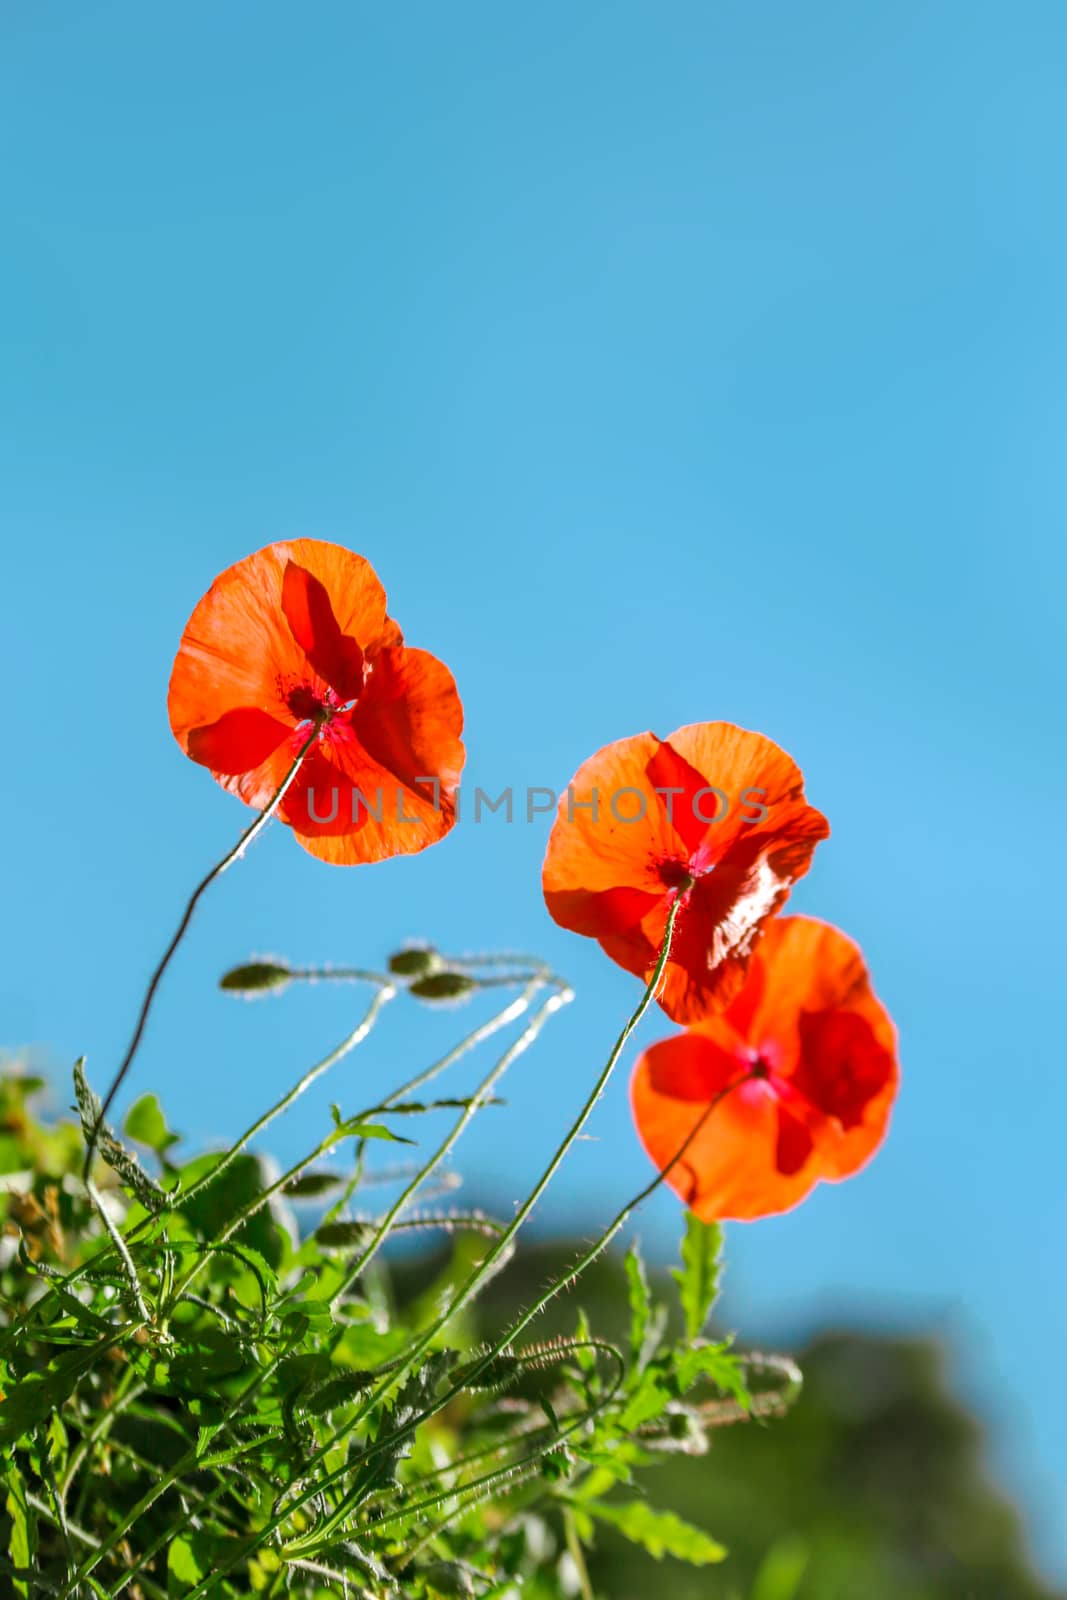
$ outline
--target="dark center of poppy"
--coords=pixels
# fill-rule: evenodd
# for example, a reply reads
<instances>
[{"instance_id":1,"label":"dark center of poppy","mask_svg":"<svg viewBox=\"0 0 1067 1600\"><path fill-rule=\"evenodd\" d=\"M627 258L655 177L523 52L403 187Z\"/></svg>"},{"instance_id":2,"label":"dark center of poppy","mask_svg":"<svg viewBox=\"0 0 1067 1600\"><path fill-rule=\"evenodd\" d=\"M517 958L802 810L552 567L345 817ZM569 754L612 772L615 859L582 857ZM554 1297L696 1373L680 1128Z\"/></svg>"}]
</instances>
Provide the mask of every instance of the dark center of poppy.
<instances>
[{"instance_id":1,"label":"dark center of poppy","mask_svg":"<svg viewBox=\"0 0 1067 1600\"><path fill-rule=\"evenodd\" d=\"M696 880L690 868L688 863L672 859L664 859L659 864L658 870L662 881L668 888L678 890L681 894L692 888Z\"/></svg>"},{"instance_id":2,"label":"dark center of poppy","mask_svg":"<svg viewBox=\"0 0 1067 1600\"><path fill-rule=\"evenodd\" d=\"M352 702L344 703L331 687L319 690L305 681L290 687L285 695L285 704L298 723L313 722L325 725L330 723L336 716L350 709Z\"/></svg>"},{"instance_id":3,"label":"dark center of poppy","mask_svg":"<svg viewBox=\"0 0 1067 1600\"><path fill-rule=\"evenodd\" d=\"M751 1078L763 1080L770 1076L771 1068L770 1064L762 1054L756 1053L750 1064L749 1071Z\"/></svg>"},{"instance_id":4,"label":"dark center of poppy","mask_svg":"<svg viewBox=\"0 0 1067 1600\"><path fill-rule=\"evenodd\" d=\"M290 690L286 698L287 707L298 721L314 721L321 720L325 714L325 708L320 698L308 684L300 684Z\"/></svg>"}]
</instances>

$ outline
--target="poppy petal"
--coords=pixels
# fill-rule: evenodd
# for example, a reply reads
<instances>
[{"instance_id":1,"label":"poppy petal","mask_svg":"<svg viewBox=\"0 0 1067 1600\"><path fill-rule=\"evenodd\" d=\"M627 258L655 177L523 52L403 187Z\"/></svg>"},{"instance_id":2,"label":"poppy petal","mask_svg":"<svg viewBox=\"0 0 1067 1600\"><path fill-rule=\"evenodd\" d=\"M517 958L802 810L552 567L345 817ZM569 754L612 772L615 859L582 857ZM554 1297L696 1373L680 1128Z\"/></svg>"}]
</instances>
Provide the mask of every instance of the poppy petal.
<instances>
[{"instance_id":1,"label":"poppy petal","mask_svg":"<svg viewBox=\"0 0 1067 1600\"><path fill-rule=\"evenodd\" d=\"M655 1167L662 1171L675 1161L664 1180L702 1221L749 1220L791 1209L812 1189L818 1174L812 1161L789 1174L778 1167L779 1109L777 1098L766 1083L751 1079L730 1090L714 1105L712 1095L701 1101L685 1088L695 1088L702 1069L711 1083L719 1077L715 1069L693 1065L699 1034L689 1031L655 1044L638 1059L631 1082L631 1105L639 1138ZM684 1156L674 1161L687 1139Z\"/></svg>"},{"instance_id":2,"label":"poppy petal","mask_svg":"<svg viewBox=\"0 0 1067 1600\"><path fill-rule=\"evenodd\" d=\"M684 839L672 823L647 774L661 742L651 733L645 733L607 745L582 765L559 801L543 867L543 888L549 912L558 924L572 931L598 938L634 927L660 905L665 906L675 878L664 874L667 866L684 866L688 855Z\"/></svg>"},{"instance_id":3,"label":"poppy petal","mask_svg":"<svg viewBox=\"0 0 1067 1600\"><path fill-rule=\"evenodd\" d=\"M168 712L175 737L188 754L189 731L211 725L228 712L254 706L293 726L297 720L287 702L289 688L307 679L309 662L281 610L285 568L293 561L323 585L331 599L331 611L342 634L355 641L370 658L386 640L393 641L399 632L386 615L385 593L368 561L354 553L323 541L302 539L267 546L221 573L195 607L183 634L169 684Z\"/></svg>"},{"instance_id":4,"label":"poppy petal","mask_svg":"<svg viewBox=\"0 0 1067 1600\"><path fill-rule=\"evenodd\" d=\"M713 815L722 807L719 798L709 801L710 790L722 786L700 774L674 747L670 741L660 741L648 764L647 776L674 828L684 841L687 853L691 856L700 848L708 832L709 823L706 819L710 810Z\"/></svg>"},{"instance_id":5,"label":"poppy petal","mask_svg":"<svg viewBox=\"0 0 1067 1600\"><path fill-rule=\"evenodd\" d=\"M194 609L177 653L167 701L172 730L184 750L210 769L218 782L249 805L261 809L276 795L303 740L302 730L319 723L319 738L278 811L307 849L323 859L351 864L417 850L443 836L454 823L457 786L463 763L462 707L448 668L424 652L404 650L401 628L386 614L385 592L367 560L325 541L300 539L267 546L222 573ZM358 701L358 721L340 707Z\"/></svg>"},{"instance_id":6,"label":"poppy petal","mask_svg":"<svg viewBox=\"0 0 1067 1600\"><path fill-rule=\"evenodd\" d=\"M336 693L343 703L356 698L363 687L364 655L358 641L343 634L334 615L326 587L305 568L290 559L284 569L281 600L282 609L294 637L313 669Z\"/></svg>"},{"instance_id":7,"label":"poppy petal","mask_svg":"<svg viewBox=\"0 0 1067 1600\"><path fill-rule=\"evenodd\" d=\"M449 670L428 652L387 646L376 656L363 693L346 724L337 726L335 741L325 743L286 799L283 815L293 826L300 843L311 853L334 864L351 865L422 850L443 837L455 823L455 794L463 764L462 707Z\"/></svg>"},{"instance_id":8,"label":"poppy petal","mask_svg":"<svg viewBox=\"0 0 1067 1600\"><path fill-rule=\"evenodd\" d=\"M290 737L293 729L264 711L253 708L242 708L227 712L208 726L189 729L187 736L187 752L192 759L216 773L230 775L242 774L260 766Z\"/></svg>"},{"instance_id":9,"label":"poppy petal","mask_svg":"<svg viewBox=\"0 0 1067 1600\"><path fill-rule=\"evenodd\" d=\"M712 1048L761 1066L750 1084L732 1093L713 1117L727 1131L739 1114L732 1102L744 1105L756 1092L769 1098L776 1111L754 1147L734 1156L746 1173L744 1192L723 1170L720 1149L695 1139L691 1157L693 1193L702 1196L703 1216L755 1216L794 1204L818 1180L836 1181L853 1174L868 1161L884 1139L898 1083L895 1031L890 1018L873 993L861 953L852 941L834 927L807 917L781 917L769 922L751 961L742 989L723 1011L694 1023L685 1033L652 1050L678 1049L680 1040L702 1040ZM661 1067L647 1082L642 1114L651 1127L667 1116L666 1107L686 1098L680 1076L670 1079ZM653 1148L649 1128L639 1121L640 1136L657 1160L666 1135ZM760 1201L755 1186L762 1162L766 1189ZM660 1101L648 1098L654 1088Z\"/></svg>"},{"instance_id":10,"label":"poppy petal","mask_svg":"<svg viewBox=\"0 0 1067 1600\"><path fill-rule=\"evenodd\" d=\"M682 895L669 959L657 997L662 1008L676 1021L693 1022L719 1011L737 995L765 923L783 906L793 882L807 871L816 845L829 831L825 818L804 800L801 771L786 753L763 736L723 722L683 726L665 741L647 733L606 746L583 765L559 803L544 862L543 887L548 911L561 926L598 939L608 956L648 981L662 946L667 916L676 894ZM627 792L625 813L617 804Z\"/></svg>"},{"instance_id":11,"label":"poppy petal","mask_svg":"<svg viewBox=\"0 0 1067 1600\"><path fill-rule=\"evenodd\" d=\"M775 1164L777 1171L785 1176L790 1177L800 1172L811 1157L814 1147L814 1138L802 1119L793 1115L785 1105L778 1103L778 1125L775 1155Z\"/></svg>"},{"instance_id":12,"label":"poppy petal","mask_svg":"<svg viewBox=\"0 0 1067 1600\"><path fill-rule=\"evenodd\" d=\"M800 1063L791 1080L792 1085L823 1113L836 1119L846 1131L862 1124L868 1105L880 1095L893 1076L893 1055L879 1042L868 1018L855 1011L834 1010L802 1014L799 1021Z\"/></svg>"}]
</instances>

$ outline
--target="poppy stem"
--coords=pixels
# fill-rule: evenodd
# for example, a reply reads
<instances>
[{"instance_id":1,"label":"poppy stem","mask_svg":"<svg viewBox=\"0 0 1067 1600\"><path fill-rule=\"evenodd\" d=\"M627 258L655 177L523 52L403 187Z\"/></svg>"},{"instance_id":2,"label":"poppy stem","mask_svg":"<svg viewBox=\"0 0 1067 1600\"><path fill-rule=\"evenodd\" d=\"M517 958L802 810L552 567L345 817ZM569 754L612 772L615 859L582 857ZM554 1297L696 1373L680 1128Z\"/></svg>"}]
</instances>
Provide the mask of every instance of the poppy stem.
<instances>
[{"instance_id":1,"label":"poppy stem","mask_svg":"<svg viewBox=\"0 0 1067 1600\"><path fill-rule=\"evenodd\" d=\"M703 1111L671 1159L648 1184L625 1204L597 1240L578 1258L567 1272L548 1287L540 1297L496 1342L486 1358L490 1359L518 1336L540 1314L562 1289L572 1286L580 1274L600 1256L636 1210L659 1188L682 1159L713 1113L726 1097L750 1078L752 1074L746 1074L721 1089Z\"/></svg>"},{"instance_id":2,"label":"poppy stem","mask_svg":"<svg viewBox=\"0 0 1067 1600\"><path fill-rule=\"evenodd\" d=\"M349 1421L325 1443L307 1465L312 1468L408 1376L455 1315L470 1302L512 1249L514 1239L547 1188L598 1103L628 1041L657 994L669 958L681 897L677 895L669 909L658 959L641 998L625 1024L586 1101L534 1187L510 1223L471 1272L444 1310L423 1332L399 1365L370 1393ZM404 1439L461 1393L464 1384L453 1385L405 1424L374 1441L360 1455L361 1466ZM496 1340L465 1378L465 1384L474 1380L514 1336L514 1328L504 1337ZM559 1282L517 1326L522 1328L563 1285ZM351 1511L360 1503L360 1495L341 1501L345 1512ZM305 1488L301 1498L291 1504L290 1512L299 1508L314 1490ZM476 1094L475 1101L492 1086L488 1079ZM594 1247L593 1254L599 1254L607 1238ZM343 1287L348 1287L356 1274L350 1272ZM618 1219L612 1231L622 1224Z\"/></svg>"},{"instance_id":3,"label":"poppy stem","mask_svg":"<svg viewBox=\"0 0 1067 1600\"><path fill-rule=\"evenodd\" d=\"M318 738L319 728L317 724L298 752L283 781L266 806L243 833L233 848L209 870L192 892L176 930L149 982L129 1046L105 1096L88 1141L82 1176L87 1181L107 1114L117 1093L129 1072L142 1041L148 1018L159 985L189 926L198 903L209 886L240 858L271 819L296 777L305 758Z\"/></svg>"}]
</instances>

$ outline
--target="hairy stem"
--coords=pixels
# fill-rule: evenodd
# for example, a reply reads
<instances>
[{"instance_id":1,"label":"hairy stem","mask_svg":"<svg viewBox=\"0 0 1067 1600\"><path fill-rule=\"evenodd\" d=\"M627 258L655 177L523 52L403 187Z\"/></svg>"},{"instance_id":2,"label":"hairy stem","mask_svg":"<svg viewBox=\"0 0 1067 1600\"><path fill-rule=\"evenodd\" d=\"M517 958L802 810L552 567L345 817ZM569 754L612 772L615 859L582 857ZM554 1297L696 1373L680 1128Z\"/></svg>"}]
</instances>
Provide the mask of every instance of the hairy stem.
<instances>
[{"instance_id":1,"label":"hairy stem","mask_svg":"<svg viewBox=\"0 0 1067 1600\"><path fill-rule=\"evenodd\" d=\"M298 773L304 759L318 738L319 729L317 724L297 754L283 781L266 806L243 833L235 846L209 870L193 890L174 934L150 979L128 1048L105 1096L88 1142L84 1165L84 1176L88 1178L97 1147L98 1140L111 1104L132 1066L142 1040L151 1008L160 983L188 928L200 899L212 883L240 858L271 819Z\"/></svg>"}]
</instances>

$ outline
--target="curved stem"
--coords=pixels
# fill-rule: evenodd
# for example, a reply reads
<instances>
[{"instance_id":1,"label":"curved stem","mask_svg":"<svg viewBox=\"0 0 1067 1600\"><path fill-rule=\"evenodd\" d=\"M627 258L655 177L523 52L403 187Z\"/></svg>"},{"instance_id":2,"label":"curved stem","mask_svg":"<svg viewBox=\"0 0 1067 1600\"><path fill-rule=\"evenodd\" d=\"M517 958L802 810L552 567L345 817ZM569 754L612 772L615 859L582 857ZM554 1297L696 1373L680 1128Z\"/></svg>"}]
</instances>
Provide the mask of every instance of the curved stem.
<instances>
[{"instance_id":1,"label":"curved stem","mask_svg":"<svg viewBox=\"0 0 1067 1600\"><path fill-rule=\"evenodd\" d=\"M528 1218L597 1105L629 1039L658 992L669 957L680 900L677 896L669 911L657 961L641 999L623 1027L608 1058L579 1113L539 1179L510 1224L472 1271L437 1319L426 1328L402 1360L367 1397L350 1420L323 1444L308 1463L309 1472L410 1374L453 1317L472 1299L510 1249L516 1234ZM463 1384L453 1385L402 1426L374 1441L360 1455L361 1465L414 1433L419 1427L451 1402L462 1390ZM469 1385L514 1335L511 1331L506 1338L495 1342L465 1379ZM311 1491L305 1489L289 1508L295 1511ZM274 1515L280 1520L280 1507Z\"/></svg>"},{"instance_id":2,"label":"curved stem","mask_svg":"<svg viewBox=\"0 0 1067 1600\"><path fill-rule=\"evenodd\" d=\"M671 1159L642 1190L623 1206L597 1240L585 1251L565 1274L548 1287L535 1303L513 1324L486 1355L487 1362L527 1328L530 1324L564 1288L573 1285L575 1280L607 1247L632 1215L661 1185L684 1156L719 1104L753 1074L746 1073L719 1091L701 1114Z\"/></svg>"},{"instance_id":3,"label":"curved stem","mask_svg":"<svg viewBox=\"0 0 1067 1600\"><path fill-rule=\"evenodd\" d=\"M597 1105L628 1041L656 995L669 957L680 900L677 896L668 913L663 941L656 964L641 999L622 1029L608 1058L578 1115L527 1198L518 1209L514 1218L495 1245L475 1267L450 1303L409 1352L402 1369L375 1393L362 1409L363 1415L391 1389L402 1382L456 1313L471 1299L494 1268L534 1209ZM485 1364L493 1357L486 1353Z\"/></svg>"},{"instance_id":4,"label":"curved stem","mask_svg":"<svg viewBox=\"0 0 1067 1600\"><path fill-rule=\"evenodd\" d=\"M348 1292L356 1281L365 1271L388 1236L398 1216L413 1200L421 1186L433 1173L458 1141L476 1112L486 1103L493 1089L517 1057L533 1043L548 1017L570 997L569 989L553 992L535 1014L524 1030L502 1055L479 1085L460 1116L428 1161L420 1168L377 1224L373 1236L332 1293L331 1304ZM536 979L517 999L470 1037L484 1037L486 1030L496 1032L502 1018L509 1021L525 1013L540 981ZM425 1081L434 1069L429 1069L411 1083L415 1085ZM399 1092L382 1103L386 1107L399 1096Z\"/></svg>"},{"instance_id":5,"label":"curved stem","mask_svg":"<svg viewBox=\"0 0 1067 1600\"><path fill-rule=\"evenodd\" d=\"M199 901L209 886L240 858L273 816L296 776L306 756L318 738L319 729L316 725L296 756L283 781L266 806L243 833L235 846L209 870L192 892L173 936L150 979L127 1051L104 1098L87 1147L83 1173L88 1177L103 1124L114 1098L130 1070L142 1040L151 1008L160 983L188 928Z\"/></svg>"}]
</instances>

